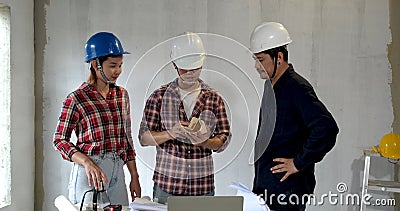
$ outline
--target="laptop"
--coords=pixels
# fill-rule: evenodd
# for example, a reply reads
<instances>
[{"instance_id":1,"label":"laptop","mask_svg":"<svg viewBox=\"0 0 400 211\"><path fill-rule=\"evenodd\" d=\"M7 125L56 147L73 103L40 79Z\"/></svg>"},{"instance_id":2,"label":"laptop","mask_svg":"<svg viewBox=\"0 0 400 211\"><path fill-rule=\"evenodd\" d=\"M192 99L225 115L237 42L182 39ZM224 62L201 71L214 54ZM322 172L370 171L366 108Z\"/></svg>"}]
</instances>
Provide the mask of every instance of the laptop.
<instances>
[{"instance_id":1,"label":"laptop","mask_svg":"<svg viewBox=\"0 0 400 211\"><path fill-rule=\"evenodd\" d=\"M168 211L243 211L243 196L172 196L167 199L167 203Z\"/></svg>"}]
</instances>

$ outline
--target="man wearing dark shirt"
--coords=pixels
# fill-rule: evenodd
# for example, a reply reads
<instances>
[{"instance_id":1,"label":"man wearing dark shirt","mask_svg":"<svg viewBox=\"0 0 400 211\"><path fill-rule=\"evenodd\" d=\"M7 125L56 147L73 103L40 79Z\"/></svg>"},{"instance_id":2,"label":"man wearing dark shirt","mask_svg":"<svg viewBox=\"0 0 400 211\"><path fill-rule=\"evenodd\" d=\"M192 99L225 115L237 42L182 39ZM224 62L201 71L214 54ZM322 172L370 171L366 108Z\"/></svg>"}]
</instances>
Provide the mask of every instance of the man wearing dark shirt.
<instances>
[{"instance_id":1,"label":"man wearing dark shirt","mask_svg":"<svg viewBox=\"0 0 400 211\"><path fill-rule=\"evenodd\" d=\"M261 105L258 130L257 131L255 155L255 174L253 190L256 194L262 194L271 210L305 210L305 201L303 195L313 193L316 184L314 172L315 163L320 162L323 158L334 146L339 129L334 119L330 113L319 99L308 81L296 73L292 65L288 63L288 52L286 46L292 42L286 29L281 23L267 22L256 27L251 35L250 48L254 55L256 62L256 68L262 79L267 79L264 89L272 86L276 102L276 118L274 130L270 130L268 123L275 109L271 109L271 99L266 99L272 95L265 90ZM273 131L272 137L264 132L269 130Z\"/></svg>"}]
</instances>

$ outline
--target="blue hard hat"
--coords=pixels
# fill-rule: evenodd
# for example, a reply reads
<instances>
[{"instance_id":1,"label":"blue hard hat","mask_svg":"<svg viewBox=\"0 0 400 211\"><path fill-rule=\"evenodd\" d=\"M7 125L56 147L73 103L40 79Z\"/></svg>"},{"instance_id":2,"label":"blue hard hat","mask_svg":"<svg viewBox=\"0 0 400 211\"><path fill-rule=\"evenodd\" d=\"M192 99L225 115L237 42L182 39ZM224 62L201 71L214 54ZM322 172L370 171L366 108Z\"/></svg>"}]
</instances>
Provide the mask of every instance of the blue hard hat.
<instances>
[{"instance_id":1,"label":"blue hard hat","mask_svg":"<svg viewBox=\"0 0 400 211\"><path fill-rule=\"evenodd\" d=\"M88 62L95 58L108 55L116 55L129 54L129 52L124 51L124 50L120 41L115 35L109 32L98 32L90 37L86 43L85 47L86 53L85 61Z\"/></svg>"}]
</instances>

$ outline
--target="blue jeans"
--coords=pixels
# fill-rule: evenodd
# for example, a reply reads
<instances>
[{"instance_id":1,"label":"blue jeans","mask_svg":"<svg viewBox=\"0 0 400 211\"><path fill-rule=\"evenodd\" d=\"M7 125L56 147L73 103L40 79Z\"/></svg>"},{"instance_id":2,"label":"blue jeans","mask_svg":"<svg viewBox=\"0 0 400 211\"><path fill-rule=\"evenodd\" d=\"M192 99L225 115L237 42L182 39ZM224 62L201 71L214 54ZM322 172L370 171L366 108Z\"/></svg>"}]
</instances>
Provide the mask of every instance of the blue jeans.
<instances>
[{"instance_id":1,"label":"blue jeans","mask_svg":"<svg viewBox=\"0 0 400 211\"><path fill-rule=\"evenodd\" d=\"M127 190L125 182L125 178L123 169L124 161L115 153L107 153L101 155L89 156L104 172L107 176L109 180L109 184L104 184L104 188L107 192L109 199L112 204L118 204L126 206L129 204L128 199ZM85 168L81 165L74 163L71 172L69 186L69 199L73 204L81 203L84 193L88 190L94 189L93 187L89 187L86 173ZM93 194L90 191L85 197L84 204L88 204L91 202Z\"/></svg>"},{"instance_id":2,"label":"blue jeans","mask_svg":"<svg viewBox=\"0 0 400 211\"><path fill-rule=\"evenodd\" d=\"M164 191L159 187L155 184L154 183L153 190L153 201L164 204L168 203L167 202L167 198L171 196L177 196L172 194L171 194ZM205 196L214 196L215 194L215 192L213 191L204 195Z\"/></svg>"}]
</instances>

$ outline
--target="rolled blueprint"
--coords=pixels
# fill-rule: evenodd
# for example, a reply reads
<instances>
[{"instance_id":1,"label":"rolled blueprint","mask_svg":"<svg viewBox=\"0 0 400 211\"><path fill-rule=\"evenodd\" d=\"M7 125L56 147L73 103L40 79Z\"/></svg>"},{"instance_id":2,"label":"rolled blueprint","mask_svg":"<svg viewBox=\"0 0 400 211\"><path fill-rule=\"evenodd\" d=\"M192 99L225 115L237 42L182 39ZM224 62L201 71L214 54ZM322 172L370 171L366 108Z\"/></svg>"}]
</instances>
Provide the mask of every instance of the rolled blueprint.
<instances>
[{"instance_id":1,"label":"rolled blueprint","mask_svg":"<svg viewBox=\"0 0 400 211\"><path fill-rule=\"evenodd\" d=\"M78 211L78 210L65 196L61 195L57 197L54 202L55 206L57 207L59 211Z\"/></svg>"}]
</instances>

